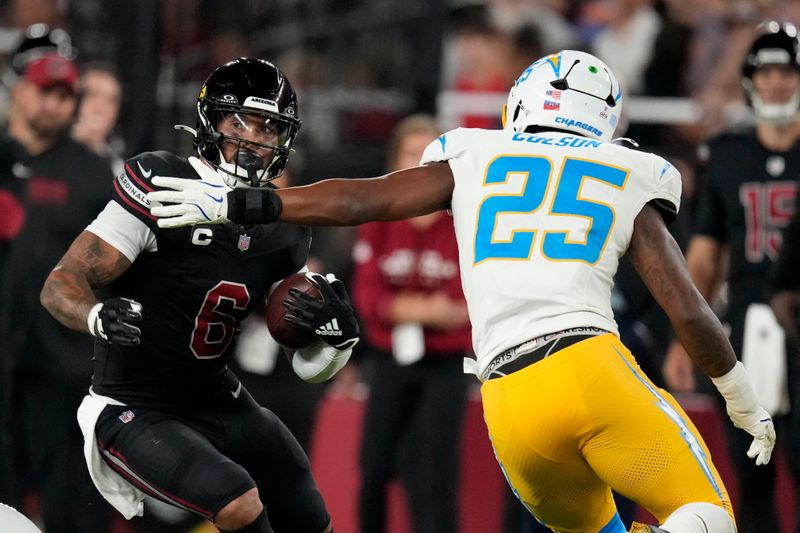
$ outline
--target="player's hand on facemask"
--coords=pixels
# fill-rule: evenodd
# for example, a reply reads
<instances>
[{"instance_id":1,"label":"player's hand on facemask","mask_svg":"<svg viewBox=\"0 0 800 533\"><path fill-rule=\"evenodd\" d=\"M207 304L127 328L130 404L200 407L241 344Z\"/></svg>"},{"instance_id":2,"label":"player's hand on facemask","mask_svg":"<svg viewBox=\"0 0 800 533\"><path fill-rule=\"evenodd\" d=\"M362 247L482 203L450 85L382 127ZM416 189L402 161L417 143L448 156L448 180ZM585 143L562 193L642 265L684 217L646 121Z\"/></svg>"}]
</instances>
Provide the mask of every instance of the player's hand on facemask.
<instances>
[{"instance_id":1,"label":"player's hand on facemask","mask_svg":"<svg viewBox=\"0 0 800 533\"><path fill-rule=\"evenodd\" d=\"M313 330L319 338L329 345L339 350L345 350L353 347L359 340L360 330L349 297L342 281L337 279L331 274L324 276L317 274L308 274L309 278L319 289L323 299L321 300L295 289L289 289L289 297L282 304L291 312L284 318L287 322L300 329Z\"/></svg>"},{"instance_id":2,"label":"player's hand on facemask","mask_svg":"<svg viewBox=\"0 0 800 533\"><path fill-rule=\"evenodd\" d=\"M147 198L151 205L150 210L151 214L159 218L158 225L162 228L171 228L202 223L219 223L227 221L228 205L227 193L232 189L217 170L195 157L190 157L189 162L200 177L200 180L175 177L156 176L151 180L154 185L168 188L168 190L159 190L148 193ZM161 205L165 203L174 205Z\"/></svg>"},{"instance_id":3,"label":"player's hand on facemask","mask_svg":"<svg viewBox=\"0 0 800 533\"><path fill-rule=\"evenodd\" d=\"M141 330L131 323L141 321L142 305L134 300L123 298L111 298L95 305L90 311L87 320L89 330L91 334L110 343L125 346L134 346L140 344Z\"/></svg>"}]
</instances>

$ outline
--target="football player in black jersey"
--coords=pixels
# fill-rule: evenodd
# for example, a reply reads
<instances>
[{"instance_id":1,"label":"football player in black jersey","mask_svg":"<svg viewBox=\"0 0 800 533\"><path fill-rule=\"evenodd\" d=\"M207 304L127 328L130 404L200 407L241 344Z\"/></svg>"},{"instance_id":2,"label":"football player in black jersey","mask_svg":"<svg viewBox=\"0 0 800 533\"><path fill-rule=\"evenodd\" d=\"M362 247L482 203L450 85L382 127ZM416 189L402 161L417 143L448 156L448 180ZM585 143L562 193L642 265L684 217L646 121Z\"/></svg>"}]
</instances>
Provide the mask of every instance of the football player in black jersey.
<instances>
[{"instance_id":1,"label":"football player in black jersey","mask_svg":"<svg viewBox=\"0 0 800 533\"><path fill-rule=\"evenodd\" d=\"M713 299L725 276L724 264L727 259L728 305L725 318L730 326L731 342L737 354L748 362L746 331L752 329L758 336L770 331L768 324L761 326L757 322L768 301L768 276L781 247L781 232L792 217L800 170L800 44L794 26L768 22L762 25L747 54L742 69L744 89L756 119L756 126L722 133L708 143L704 190L698 208L698 221L686 255L690 272L697 286L707 300ZM774 500L775 466L757 467L742 458L750 443L730 428L728 440L739 481L741 496L739 532L744 533L779 530ZM671 389L681 391L694 390L694 368L683 347L675 342L669 350L664 368L665 379ZM785 405L773 410L776 427L786 429L787 424ZM766 357L770 348L764 337L757 342L759 359ZM800 416L800 403L790 416ZM778 352L785 352L784 346L779 342ZM775 352L774 357L784 357L783 353Z\"/></svg>"},{"instance_id":2,"label":"football player in black jersey","mask_svg":"<svg viewBox=\"0 0 800 533\"><path fill-rule=\"evenodd\" d=\"M318 533L331 530L330 519L301 446L272 412L258 406L228 367L240 321L261 305L273 284L304 268L310 244L310 229L281 223L242 226L231 223L198 225L172 230L161 230L149 212L146 193L158 188L151 183L154 176L215 176L230 187L271 187L270 181L281 174L300 125L294 90L281 71L265 60L243 57L217 68L205 82L198 97L195 145L199 157L184 158L165 151L144 153L130 159L113 185L112 200L72 245L47 280L41 294L42 304L64 325L96 336L92 387L77 415L87 441L85 451L95 486L128 518L140 513L144 493L205 517L223 531L261 532L278 531ZM342 283L329 276L311 275L324 297L324 303L299 293L292 306L295 322L317 331L320 341L291 355L294 370L305 380L315 382L330 378L345 364L358 337L358 327ZM323 327L328 321L339 325L336 331ZM95 294L100 288L107 296L99 302ZM208 197L221 194L209 186Z\"/></svg>"}]
</instances>

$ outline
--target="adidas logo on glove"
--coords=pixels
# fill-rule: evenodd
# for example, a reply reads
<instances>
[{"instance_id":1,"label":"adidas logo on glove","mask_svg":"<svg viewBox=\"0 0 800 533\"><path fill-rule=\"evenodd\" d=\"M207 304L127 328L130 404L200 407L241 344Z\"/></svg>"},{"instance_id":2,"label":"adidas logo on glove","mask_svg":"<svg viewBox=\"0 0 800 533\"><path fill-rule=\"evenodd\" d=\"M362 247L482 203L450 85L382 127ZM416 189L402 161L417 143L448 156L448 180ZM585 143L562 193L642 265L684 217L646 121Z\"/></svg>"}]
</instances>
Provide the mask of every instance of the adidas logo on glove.
<instances>
[{"instance_id":1,"label":"adidas logo on glove","mask_svg":"<svg viewBox=\"0 0 800 533\"><path fill-rule=\"evenodd\" d=\"M330 321L320 328L314 331L319 335L330 336L341 336L342 332L339 328L338 322L336 318L335 318Z\"/></svg>"}]
</instances>

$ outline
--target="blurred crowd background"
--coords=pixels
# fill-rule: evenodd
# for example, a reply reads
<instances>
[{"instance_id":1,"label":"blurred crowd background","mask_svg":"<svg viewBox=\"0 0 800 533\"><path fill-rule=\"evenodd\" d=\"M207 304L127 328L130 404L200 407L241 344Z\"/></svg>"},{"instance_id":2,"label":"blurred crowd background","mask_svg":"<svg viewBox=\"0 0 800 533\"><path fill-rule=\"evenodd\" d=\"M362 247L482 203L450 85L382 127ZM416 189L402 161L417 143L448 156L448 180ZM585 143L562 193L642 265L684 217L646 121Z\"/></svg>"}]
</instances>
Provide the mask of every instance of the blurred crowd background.
<instances>
[{"instance_id":1,"label":"blurred crowd background","mask_svg":"<svg viewBox=\"0 0 800 533\"><path fill-rule=\"evenodd\" d=\"M775 0L225 0L1 0L0 9L0 122L8 121L12 92L30 61L54 53L77 64L81 74L78 108L69 125L73 138L101 156L116 175L126 158L143 151L163 149L187 156L192 154L191 135L173 129L175 124L194 126L196 97L203 80L217 66L241 55L270 59L287 74L298 94L302 127L283 183L304 184L328 177L368 177L396 167L402 156L398 138L389 143L398 124L411 115L426 114L433 118L412 132L429 142L439 132L458 126L500 128L500 111L510 87L527 65L542 55L567 48L589 51L607 63L619 78L628 103L622 126L617 133L670 160L684 176L683 207L673 232L682 246L689 241L704 141L727 127L754 122L742 92L741 63L758 23L767 19L800 24L800 2ZM247 386L258 400L278 413L306 447L312 446L318 405L330 392L364 402L375 379L374 353L391 349L368 333L353 361L328 389L299 382L279 358L264 356L264 342L241 342L238 361ZM628 265L621 266L613 303L623 337L656 383L664 384L659 373L671 335L668 323ZM365 264L365 236L352 227L314 230L311 270L331 272L350 283L357 266ZM400 419L402 427L388 454L362 454L362 467L373 464L371 486L376 491L394 475L394 447L413 456L428 429ZM19 274L20 263L10 266L2 261L24 225L12 200L0 190L0 276L7 280ZM156 510L157 520L139 526L109 521L114 531L184 531L195 525L193 519ZM3 483L34 517L42 515L39 496L21 481L24 472ZM454 330L469 344L461 306L454 303L435 302ZM534 531L510 510L496 531ZM427 377L411 376L405 398L430 385ZM53 256L60 257L75 235L66 236L54 245ZM465 402L456 400L457 412L452 432L458 435ZM450 383L457 398L470 394L465 383ZM426 472L407 476L406 483L425 484ZM376 311L365 302L359 309L364 316ZM7 401L14 379L2 383ZM3 368L11 368L7 345ZM364 434L362 450L369 446L370 433ZM388 461L392 469L374 471Z\"/></svg>"}]
</instances>

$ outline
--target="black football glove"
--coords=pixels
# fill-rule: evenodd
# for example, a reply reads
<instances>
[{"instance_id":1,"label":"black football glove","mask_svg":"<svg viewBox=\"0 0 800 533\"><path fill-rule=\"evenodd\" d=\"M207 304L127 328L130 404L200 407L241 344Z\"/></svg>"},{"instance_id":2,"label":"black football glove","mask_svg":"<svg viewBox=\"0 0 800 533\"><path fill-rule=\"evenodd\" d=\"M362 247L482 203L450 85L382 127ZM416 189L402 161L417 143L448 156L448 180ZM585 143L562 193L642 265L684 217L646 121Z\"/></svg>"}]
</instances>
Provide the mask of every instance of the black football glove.
<instances>
[{"instance_id":1,"label":"black football glove","mask_svg":"<svg viewBox=\"0 0 800 533\"><path fill-rule=\"evenodd\" d=\"M130 323L141 320L142 305L133 300L125 298L110 298L101 303L96 304L89 313L88 322L89 330L93 335L110 343L126 346L134 346L140 344L141 330Z\"/></svg>"},{"instance_id":2,"label":"black football glove","mask_svg":"<svg viewBox=\"0 0 800 533\"><path fill-rule=\"evenodd\" d=\"M332 282L320 274L310 274L310 279L317 287L322 295L322 300L309 295L297 289L289 289L289 295L283 304L290 312L283 319L296 328L314 331L317 337L338 350L345 350L353 347L359 340L359 326L354 314L350 300L342 281L334 278Z\"/></svg>"}]
</instances>

